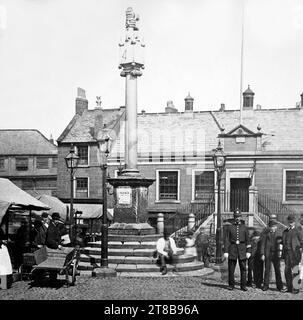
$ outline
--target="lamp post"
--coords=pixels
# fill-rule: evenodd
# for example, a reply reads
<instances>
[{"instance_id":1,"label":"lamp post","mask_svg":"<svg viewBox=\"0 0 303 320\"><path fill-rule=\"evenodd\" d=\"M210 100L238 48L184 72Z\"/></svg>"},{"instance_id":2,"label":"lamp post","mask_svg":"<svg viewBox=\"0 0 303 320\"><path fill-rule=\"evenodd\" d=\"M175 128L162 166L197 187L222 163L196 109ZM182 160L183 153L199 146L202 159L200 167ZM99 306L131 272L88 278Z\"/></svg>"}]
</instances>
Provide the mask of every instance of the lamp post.
<instances>
[{"instance_id":1,"label":"lamp post","mask_svg":"<svg viewBox=\"0 0 303 320\"><path fill-rule=\"evenodd\" d=\"M102 171L102 190L103 204L102 213L101 236L101 259L100 268L94 269L92 275L96 277L112 277L116 276L116 271L108 267L108 230L107 207L107 194L108 190L107 185L107 158L109 154L109 144L110 140L107 134L105 136L97 140L98 142L98 154L97 152L98 161Z\"/></svg>"},{"instance_id":2,"label":"lamp post","mask_svg":"<svg viewBox=\"0 0 303 320\"><path fill-rule=\"evenodd\" d=\"M72 233L72 227L74 223L74 228L75 236L76 238L76 227L77 229L76 223L76 219L74 219L73 214L73 205L74 187L73 189L74 181L74 174L76 169L77 169L80 157L75 153L73 144L71 144L70 151L68 155L65 158L66 165L70 172L70 182L71 186L70 193L70 236L73 241L75 240Z\"/></svg>"},{"instance_id":3,"label":"lamp post","mask_svg":"<svg viewBox=\"0 0 303 320\"><path fill-rule=\"evenodd\" d=\"M101 267L106 268L108 267L108 232L107 209L107 189L106 185L107 181L107 158L109 154L109 137L107 136L98 141L99 145L99 162L102 172L102 194L103 202L102 213L101 236Z\"/></svg>"},{"instance_id":4,"label":"lamp post","mask_svg":"<svg viewBox=\"0 0 303 320\"><path fill-rule=\"evenodd\" d=\"M213 157L214 167L217 173L218 198L217 209L217 218L216 239L216 263L219 264L222 262L222 235L221 214L221 181L222 175L225 169L226 156L221 145L221 141L219 139L218 147L213 151L215 151Z\"/></svg>"}]
</instances>

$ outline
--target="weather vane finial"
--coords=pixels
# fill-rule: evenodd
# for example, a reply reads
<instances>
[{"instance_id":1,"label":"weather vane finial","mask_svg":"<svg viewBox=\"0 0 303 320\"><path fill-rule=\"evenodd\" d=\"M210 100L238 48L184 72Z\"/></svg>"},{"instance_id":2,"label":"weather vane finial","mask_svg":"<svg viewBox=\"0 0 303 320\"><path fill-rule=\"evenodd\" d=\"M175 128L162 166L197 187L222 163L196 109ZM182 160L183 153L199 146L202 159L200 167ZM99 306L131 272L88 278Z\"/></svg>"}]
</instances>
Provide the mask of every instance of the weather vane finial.
<instances>
[{"instance_id":1,"label":"weather vane finial","mask_svg":"<svg viewBox=\"0 0 303 320\"><path fill-rule=\"evenodd\" d=\"M138 26L137 26L136 22L139 21L139 15L134 13L132 7L128 7L126 11L126 29L132 28L134 30L139 30Z\"/></svg>"}]
</instances>

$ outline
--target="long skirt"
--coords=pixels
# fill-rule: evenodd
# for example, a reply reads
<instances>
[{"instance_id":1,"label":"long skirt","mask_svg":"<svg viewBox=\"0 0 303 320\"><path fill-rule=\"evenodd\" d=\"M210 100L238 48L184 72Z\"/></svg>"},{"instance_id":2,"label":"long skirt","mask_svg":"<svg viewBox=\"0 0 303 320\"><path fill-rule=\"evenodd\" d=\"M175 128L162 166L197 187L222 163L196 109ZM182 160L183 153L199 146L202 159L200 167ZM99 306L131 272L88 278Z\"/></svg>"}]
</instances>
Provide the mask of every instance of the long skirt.
<instances>
[{"instance_id":1,"label":"long skirt","mask_svg":"<svg viewBox=\"0 0 303 320\"><path fill-rule=\"evenodd\" d=\"M7 275L13 274L11 261L7 248L3 243L0 249L0 276Z\"/></svg>"}]
</instances>

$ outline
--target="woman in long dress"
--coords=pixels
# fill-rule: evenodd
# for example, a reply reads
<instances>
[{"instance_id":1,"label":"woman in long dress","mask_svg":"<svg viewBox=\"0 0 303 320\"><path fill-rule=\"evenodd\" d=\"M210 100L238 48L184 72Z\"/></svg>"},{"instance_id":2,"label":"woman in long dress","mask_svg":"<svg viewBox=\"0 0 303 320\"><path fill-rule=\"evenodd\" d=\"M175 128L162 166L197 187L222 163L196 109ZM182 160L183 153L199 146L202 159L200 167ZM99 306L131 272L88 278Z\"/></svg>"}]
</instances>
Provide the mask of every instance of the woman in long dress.
<instances>
[{"instance_id":1,"label":"woman in long dress","mask_svg":"<svg viewBox=\"0 0 303 320\"><path fill-rule=\"evenodd\" d=\"M9 253L7 248L6 245L5 235L4 232L0 226L0 276L8 276L12 277L12 273L13 273L11 261Z\"/></svg>"}]
</instances>

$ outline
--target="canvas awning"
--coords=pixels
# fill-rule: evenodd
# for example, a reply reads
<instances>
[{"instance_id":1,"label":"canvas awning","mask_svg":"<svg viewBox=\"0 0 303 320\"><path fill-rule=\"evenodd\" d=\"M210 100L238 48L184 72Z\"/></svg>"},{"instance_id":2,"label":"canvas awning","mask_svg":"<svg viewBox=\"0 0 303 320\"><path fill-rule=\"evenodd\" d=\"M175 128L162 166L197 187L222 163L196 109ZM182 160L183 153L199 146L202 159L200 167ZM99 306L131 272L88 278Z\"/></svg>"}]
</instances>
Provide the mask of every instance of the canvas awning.
<instances>
[{"instance_id":1,"label":"canvas awning","mask_svg":"<svg viewBox=\"0 0 303 320\"><path fill-rule=\"evenodd\" d=\"M80 211L83 213L82 214L77 216L78 218L83 219L89 219L100 218L102 215L103 206L100 204L82 204L76 203L78 204L74 204L74 210L76 211ZM108 208L107 211L107 217L109 220L113 220L113 209Z\"/></svg>"},{"instance_id":2,"label":"canvas awning","mask_svg":"<svg viewBox=\"0 0 303 320\"><path fill-rule=\"evenodd\" d=\"M50 208L49 206L33 197L29 194L21 189L9 180L10 179L0 178L0 224L1 224L3 217L8 209L8 208L12 208L28 210L38 210L36 211L45 210L49 210Z\"/></svg>"},{"instance_id":3,"label":"canvas awning","mask_svg":"<svg viewBox=\"0 0 303 320\"><path fill-rule=\"evenodd\" d=\"M58 212L60 216L63 221L66 221L68 216L68 205L64 203L56 197L44 194L40 194L36 196L35 196L38 200L44 203L50 207L50 209L48 212L51 216L53 212ZM36 214L41 215L41 212L35 212Z\"/></svg>"}]
</instances>

